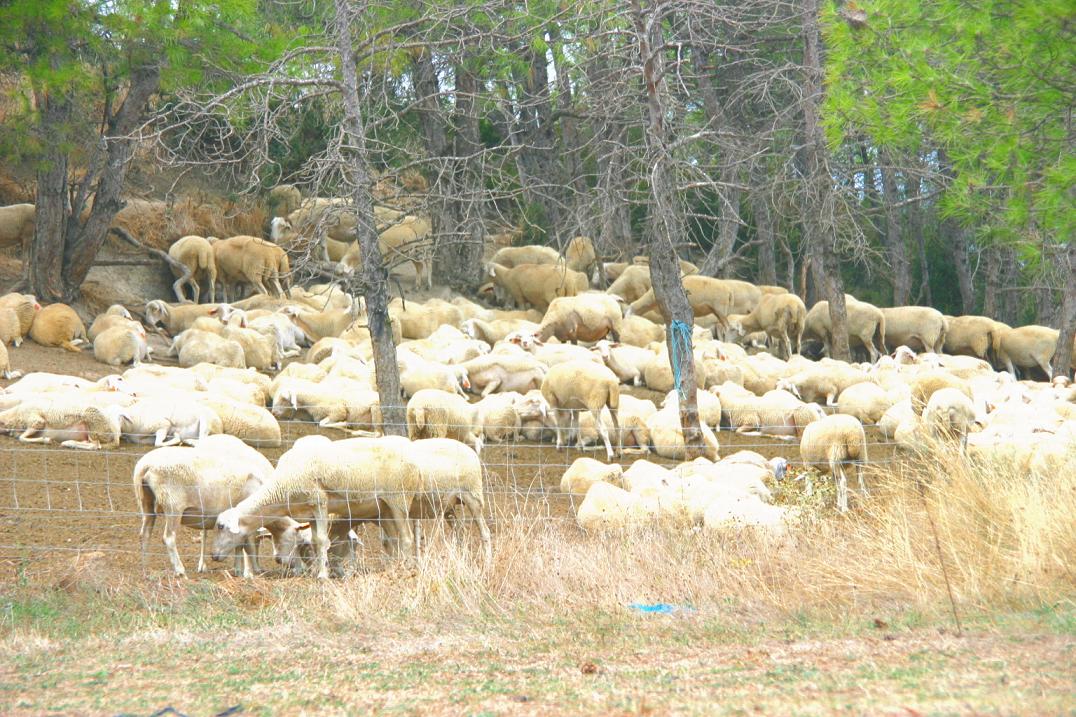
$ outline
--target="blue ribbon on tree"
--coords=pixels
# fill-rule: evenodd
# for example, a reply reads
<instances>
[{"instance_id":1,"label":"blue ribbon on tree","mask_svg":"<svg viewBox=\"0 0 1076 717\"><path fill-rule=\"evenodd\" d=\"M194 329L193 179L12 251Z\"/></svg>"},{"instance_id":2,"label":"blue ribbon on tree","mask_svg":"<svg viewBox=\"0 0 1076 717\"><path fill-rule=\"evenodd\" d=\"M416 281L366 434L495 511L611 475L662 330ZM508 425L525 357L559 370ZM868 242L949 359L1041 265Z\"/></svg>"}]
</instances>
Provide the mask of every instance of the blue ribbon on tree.
<instances>
[{"instance_id":1,"label":"blue ribbon on tree","mask_svg":"<svg viewBox=\"0 0 1076 717\"><path fill-rule=\"evenodd\" d=\"M670 336L671 342L670 349L675 386L678 395L681 400L686 399L686 393L682 386L680 352L686 353L690 351L691 339L691 326L680 320L673 320L670 326Z\"/></svg>"}]
</instances>

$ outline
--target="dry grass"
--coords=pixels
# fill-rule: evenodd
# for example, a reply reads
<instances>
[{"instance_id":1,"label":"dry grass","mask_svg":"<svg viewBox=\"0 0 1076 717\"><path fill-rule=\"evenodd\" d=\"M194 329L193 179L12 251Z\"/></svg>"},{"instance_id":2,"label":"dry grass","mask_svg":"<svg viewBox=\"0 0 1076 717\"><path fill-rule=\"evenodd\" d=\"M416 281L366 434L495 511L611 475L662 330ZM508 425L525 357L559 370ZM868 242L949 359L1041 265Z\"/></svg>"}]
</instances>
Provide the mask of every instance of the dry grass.
<instances>
[{"instance_id":1,"label":"dry grass","mask_svg":"<svg viewBox=\"0 0 1076 717\"><path fill-rule=\"evenodd\" d=\"M1035 481L998 465L969 465L950 451L874 476L874 496L845 517L832 512L832 487L808 499L786 484L780 500L802 506L803 522L785 538L650 527L617 534L587 535L561 519L520 519L536 506L517 506L494 515L495 562L483 570L476 536L469 531L433 536L429 553L416 564L391 564L375 556L356 577L320 584L308 578L240 580L112 580L103 554L10 585L0 653L0 712L35 713L52 707L87 714L176 706L206 713L239 703L270 713L395 711L454 714L477 710L493 713L735 713L756 707L767 713L875 712L901 708L958 714L997 708L1008 714L1036 714L1069 710L1076 681L1070 669L1076 625L1071 559L1076 553L1076 480L1070 472ZM632 602L665 602L690 608L671 617L640 616L625 606ZM954 637L942 561L967 632ZM110 700L88 687L87 674L109 683ZM207 675L185 671L188 659L216 665Z\"/></svg>"}]
</instances>

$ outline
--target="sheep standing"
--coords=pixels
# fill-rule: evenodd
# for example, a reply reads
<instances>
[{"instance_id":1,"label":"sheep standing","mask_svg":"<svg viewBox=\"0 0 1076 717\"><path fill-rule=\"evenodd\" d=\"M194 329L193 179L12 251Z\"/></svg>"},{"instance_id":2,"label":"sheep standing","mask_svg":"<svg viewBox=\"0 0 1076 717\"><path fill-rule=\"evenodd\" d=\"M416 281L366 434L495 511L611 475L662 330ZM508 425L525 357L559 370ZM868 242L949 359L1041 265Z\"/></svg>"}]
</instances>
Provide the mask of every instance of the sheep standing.
<instances>
[{"instance_id":1,"label":"sheep standing","mask_svg":"<svg viewBox=\"0 0 1076 717\"><path fill-rule=\"evenodd\" d=\"M618 416L619 398L619 380L613 372L602 364L586 361L569 361L552 366L543 381L541 390L552 411L557 427L557 449L571 442L573 433L573 424L578 424L578 415L572 411L586 409L592 414L607 451L608 460L612 460L614 455L608 433L601 419L600 413L603 408L608 408L617 438L618 450L622 450L622 440ZM565 442L563 428L567 420L567 441Z\"/></svg>"},{"instance_id":2,"label":"sheep standing","mask_svg":"<svg viewBox=\"0 0 1076 717\"><path fill-rule=\"evenodd\" d=\"M225 440L207 441L195 448L179 447L158 448L146 454L136 463L133 474L133 484L138 511L141 518L140 541L144 557L157 516L163 516L162 538L176 576L186 575L176 544L176 535L180 524L200 529L202 536L197 573L206 572L205 554L209 531L221 512L238 504L271 478L274 467L264 456L233 437L217 437ZM253 575L250 559L256 555L255 543L251 538L235 549L236 573L248 578Z\"/></svg>"},{"instance_id":3,"label":"sheep standing","mask_svg":"<svg viewBox=\"0 0 1076 717\"><path fill-rule=\"evenodd\" d=\"M216 561L245 542L258 528L276 523L287 517L300 520L311 519L318 579L329 579L328 561L330 516L371 516L388 515L393 525L397 555L407 554L414 543L408 517L411 504L422 485L421 471L412 458L409 442L398 437L378 439L352 439L325 444L321 441L296 446L281 456L271 480L233 508L224 511L217 518L217 532L212 555Z\"/></svg>"},{"instance_id":4,"label":"sheep standing","mask_svg":"<svg viewBox=\"0 0 1076 717\"><path fill-rule=\"evenodd\" d=\"M435 438L415 441L408 448L408 453L419 469L421 481L410 511L412 517L442 518L457 504L462 504L479 531L486 566L492 562L491 535L483 513L484 507L483 468L478 456L469 447L455 440ZM421 549L422 532L416 519L415 524L415 539L416 553Z\"/></svg>"},{"instance_id":5,"label":"sheep standing","mask_svg":"<svg viewBox=\"0 0 1076 717\"><path fill-rule=\"evenodd\" d=\"M574 296L589 289L589 281L586 275L572 270L561 264L523 264L510 268L490 263L489 270L495 293L499 292L504 299L518 308L525 308L530 305L542 312L547 310L551 302L557 297Z\"/></svg>"},{"instance_id":6,"label":"sheep standing","mask_svg":"<svg viewBox=\"0 0 1076 717\"><path fill-rule=\"evenodd\" d=\"M795 294L763 294L754 310L746 315L732 315L728 316L730 333L736 334L738 338L745 337L753 332L763 331L784 349L785 358L789 358L795 353L799 353L807 312L802 300Z\"/></svg>"},{"instance_id":7,"label":"sheep standing","mask_svg":"<svg viewBox=\"0 0 1076 717\"><path fill-rule=\"evenodd\" d=\"M212 243L206 238L195 235L188 235L179 239L169 247L168 255L187 268L190 273L187 277L181 276L177 267L173 266L172 270L177 279L172 287L180 304L186 301L183 289L184 285L190 287L193 303L198 304L200 296L200 283L203 279L208 283L210 303L215 303L215 286L217 278L217 271L215 255Z\"/></svg>"},{"instance_id":8,"label":"sheep standing","mask_svg":"<svg viewBox=\"0 0 1076 717\"><path fill-rule=\"evenodd\" d=\"M861 302L846 294L847 329L850 341L856 338L868 352L873 363L880 355L886 351L885 336L886 327L885 318L880 309L866 302ZM804 335L822 342L827 356L831 356L832 334L828 301L818 301L809 311L804 324Z\"/></svg>"},{"instance_id":9,"label":"sheep standing","mask_svg":"<svg viewBox=\"0 0 1076 717\"><path fill-rule=\"evenodd\" d=\"M883 308L881 312L885 319L885 344L892 347L907 345L913 348L922 347L926 352L941 353L949 326L941 312L929 307L915 306L901 306L903 307Z\"/></svg>"},{"instance_id":10,"label":"sheep standing","mask_svg":"<svg viewBox=\"0 0 1076 717\"><path fill-rule=\"evenodd\" d=\"M36 209L34 204L22 203L0 207L0 248L25 245L31 241L35 229Z\"/></svg>"},{"instance_id":11,"label":"sheep standing","mask_svg":"<svg viewBox=\"0 0 1076 717\"><path fill-rule=\"evenodd\" d=\"M276 296L285 296L284 287L290 268L286 253L280 247L256 237L240 235L225 239L220 239L212 243L217 272L221 282L223 299L228 302L229 286L249 285L262 294L270 294L268 286L272 286Z\"/></svg>"},{"instance_id":12,"label":"sheep standing","mask_svg":"<svg viewBox=\"0 0 1076 717\"><path fill-rule=\"evenodd\" d=\"M866 438L863 427L858 419L847 415L835 414L823 418L812 423L804 430L800 446L801 459L809 466L820 467L828 471L837 481L837 502L839 511L844 512L848 511L848 496L846 464L855 462L857 479L862 496L869 496L863 477L863 464L868 460Z\"/></svg>"},{"instance_id":13,"label":"sheep standing","mask_svg":"<svg viewBox=\"0 0 1076 717\"><path fill-rule=\"evenodd\" d=\"M614 297L599 293L585 293L572 297L558 297L551 301L537 332L538 339L545 341L554 336L560 341L575 343L579 341L592 342L611 336L614 341L619 341L620 326L622 318L621 302Z\"/></svg>"}]
</instances>

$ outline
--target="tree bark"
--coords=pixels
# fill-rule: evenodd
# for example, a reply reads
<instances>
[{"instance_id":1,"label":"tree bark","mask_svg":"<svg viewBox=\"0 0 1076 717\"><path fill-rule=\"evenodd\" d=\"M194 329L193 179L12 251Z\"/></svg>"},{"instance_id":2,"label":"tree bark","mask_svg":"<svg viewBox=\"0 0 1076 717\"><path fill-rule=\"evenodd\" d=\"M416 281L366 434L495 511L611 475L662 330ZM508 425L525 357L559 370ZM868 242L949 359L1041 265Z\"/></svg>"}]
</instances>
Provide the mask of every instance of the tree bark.
<instances>
[{"instance_id":1,"label":"tree bark","mask_svg":"<svg viewBox=\"0 0 1076 717\"><path fill-rule=\"evenodd\" d=\"M822 95L821 80L823 76L818 18L818 0L807 0L803 9L804 65L804 81L802 107L806 140L804 149L807 167L807 205L805 225L808 252L819 271L818 279L822 279L818 288L829 302L829 311L831 323L831 358L850 360L847 327L847 318L842 277L833 239L826 234L835 231L836 227L823 221L823 216L831 216L832 178L827 166L824 134L820 122L819 111Z\"/></svg>"},{"instance_id":2,"label":"tree bark","mask_svg":"<svg viewBox=\"0 0 1076 717\"><path fill-rule=\"evenodd\" d=\"M357 222L356 229L363 262L362 270L368 326L373 346L376 384L380 398L384 434L407 436L406 413L401 398L397 359L387 307L387 272L384 267L374 219L370 172L367 162L365 125L360 105L358 75L351 34L352 21L361 20L367 7L364 2L357 3L351 12L348 0L335 0L335 38L341 66L344 113L342 144Z\"/></svg>"},{"instance_id":3,"label":"tree bark","mask_svg":"<svg viewBox=\"0 0 1076 717\"><path fill-rule=\"evenodd\" d=\"M1069 238L1065 251L1061 256L1065 264L1065 286L1061 314L1058 343L1052 362L1052 369L1055 376L1061 375L1072 376L1073 350L1074 337L1076 337L1076 239Z\"/></svg>"},{"instance_id":4,"label":"tree bark","mask_svg":"<svg viewBox=\"0 0 1076 717\"><path fill-rule=\"evenodd\" d=\"M68 157L65 148L66 138L64 129L71 120L73 108L71 99L57 92L39 95L39 108L42 118L42 139L46 148L41 168L37 173L36 206L36 220L33 238L24 257L24 282L27 290L43 302L62 301L65 293L62 276L64 252L64 240L67 218L65 207L67 196Z\"/></svg>"},{"instance_id":5,"label":"tree bark","mask_svg":"<svg viewBox=\"0 0 1076 717\"><path fill-rule=\"evenodd\" d=\"M774 285L778 284L777 275L776 252L776 238L773 225L773 218L767 197L757 192L751 192L750 201L755 221L755 227L759 243L759 282L766 285ZM793 286L787 287L791 291Z\"/></svg>"},{"instance_id":6,"label":"tree bark","mask_svg":"<svg viewBox=\"0 0 1076 717\"><path fill-rule=\"evenodd\" d=\"M973 314L975 307L975 293L970 265L969 250L966 232L955 223L951 232L950 246L960 294L963 315Z\"/></svg>"},{"instance_id":7,"label":"tree bark","mask_svg":"<svg viewBox=\"0 0 1076 717\"><path fill-rule=\"evenodd\" d=\"M670 360L674 373L679 367L680 379L678 402L680 420L685 446L685 457L689 460L701 454L703 447L697 404L697 386L691 337L693 313L682 283L676 247L686 235L681 208L676 204L676 186L667 144L667 132L664 121L665 115L659 82L662 75L661 56L661 19L654 10L645 15L640 0L632 0L631 5L647 99L648 115L646 138L651 176L652 212L650 218L650 276L658 308L666 324L666 336ZM686 325L686 334L677 334L678 325Z\"/></svg>"},{"instance_id":8,"label":"tree bark","mask_svg":"<svg viewBox=\"0 0 1076 717\"><path fill-rule=\"evenodd\" d=\"M880 157L880 169L882 180L885 215L885 232L883 236L892 273L891 280L893 291L892 306L904 306L909 304L911 299L911 268L900 222L899 211L896 205L900 199L895 175L891 160L888 154L883 153Z\"/></svg>"}]
</instances>

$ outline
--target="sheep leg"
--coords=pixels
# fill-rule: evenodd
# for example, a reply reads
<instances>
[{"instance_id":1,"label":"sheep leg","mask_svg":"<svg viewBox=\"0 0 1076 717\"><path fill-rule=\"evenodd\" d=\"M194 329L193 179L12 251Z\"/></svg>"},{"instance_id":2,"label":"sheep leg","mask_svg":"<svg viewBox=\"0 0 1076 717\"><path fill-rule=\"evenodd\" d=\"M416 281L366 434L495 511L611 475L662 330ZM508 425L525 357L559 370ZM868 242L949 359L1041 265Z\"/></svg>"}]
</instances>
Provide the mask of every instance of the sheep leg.
<instances>
[{"instance_id":1,"label":"sheep leg","mask_svg":"<svg viewBox=\"0 0 1076 717\"><path fill-rule=\"evenodd\" d=\"M847 512L848 508L848 500L847 477L843 463L839 461L838 457L836 454L837 449L835 446L830 448L829 463L830 471L836 480L837 494L837 503L839 512Z\"/></svg>"},{"instance_id":2,"label":"sheep leg","mask_svg":"<svg viewBox=\"0 0 1076 717\"><path fill-rule=\"evenodd\" d=\"M100 450L101 446L97 441L87 441L67 440L59 444L63 447L73 448L85 450Z\"/></svg>"},{"instance_id":3,"label":"sheep leg","mask_svg":"<svg viewBox=\"0 0 1076 717\"><path fill-rule=\"evenodd\" d=\"M617 448L618 454L623 454L623 434L619 422L619 416L618 418L619 409L614 409L610 408L610 412L613 422L614 432L617 438ZM614 456L610 456L611 461Z\"/></svg>"},{"instance_id":4,"label":"sheep leg","mask_svg":"<svg viewBox=\"0 0 1076 717\"><path fill-rule=\"evenodd\" d=\"M481 393L481 397L484 398L496 391L496 389L500 387L502 380L499 378L495 378L490 382L488 383Z\"/></svg>"},{"instance_id":5,"label":"sheep leg","mask_svg":"<svg viewBox=\"0 0 1076 717\"><path fill-rule=\"evenodd\" d=\"M60 347L67 351L74 353L79 353L83 350L73 341L66 341L60 344Z\"/></svg>"},{"instance_id":6,"label":"sheep leg","mask_svg":"<svg viewBox=\"0 0 1076 717\"><path fill-rule=\"evenodd\" d=\"M487 569L492 564L492 556L491 535L483 513L482 505L470 491L461 495L461 499L472 519L478 527L482 544L484 557L484 564Z\"/></svg>"},{"instance_id":7,"label":"sheep leg","mask_svg":"<svg viewBox=\"0 0 1076 717\"><path fill-rule=\"evenodd\" d=\"M562 444L562 435L561 416L564 409L556 408L553 411L553 418L555 426L556 438L556 448L561 450Z\"/></svg>"},{"instance_id":8,"label":"sheep leg","mask_svg":"<svg viewBox=\"0 0 1076 717\"><path fill-rule=\"evenodd\" d=\"M208 535L208 530L204 525L201 531L201 538L198 564L196 570L197 573L203 573L207 572L207 567L205 559L205 547Z\"/></svg>"},{"instance_id":9,"label":"sheep leg","mask_svg":"<svg viewBox=\"0 0 1076 717\"><path fill-rule=\"evenodd\" d=\"M183 577L186 575L185 570L179 555L176 543L176 535L181 519L181 514L166 514L163 529L163 541L168 555L173 567L176 577Z\"/></svg>"},{"instance_id":10,"label":"sheep leg","mask_svg":"<svg viewBox=\"0 0 1076 717\"><path fill-rule=\"evenodd\" d=\"M183 290L183 286L187 278L186 275L176 280L173 284L173 289L179 303L186 303L186 299Z\"/></svg>"},{"instance_id":11,"label":"sheep leg","mask_svg":"<svg viewBox=\"0 0 1076 717\"><path fill-rule=\"evenodd\" d=\"M328 563L328 551L330 546L328 513L325 504L315 506L314 517L312 524L312 540L317 562L317 578L327 580L329 576Z\"/></svg>"},{"instance_id":12,"label":"sheep leg","mask_svg":"<svg viewBox=\"0 0 1076 717\"><path fill-rule=\"evenodd\" d=\"M857 480L861 494L865 497L869 497L870 495L864 480L864 473L862 464L858 463L856 464Z\"/></svg>"},{"instance_id":13,"label":"sheep leg","mask_svg":"<svg viewBox=\"0 0 1076 717\"><path fill-rule=\"evenodd\" d=\"M397 495L385 501L396 536L396 547L394 552L396 556L404 556L413 550L414 542L409 517L410 499Z\"/></svg>"}]
</instances>

